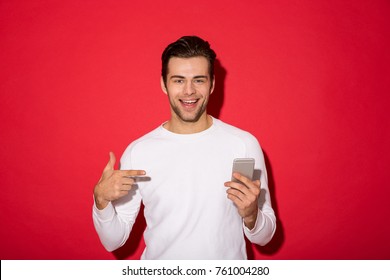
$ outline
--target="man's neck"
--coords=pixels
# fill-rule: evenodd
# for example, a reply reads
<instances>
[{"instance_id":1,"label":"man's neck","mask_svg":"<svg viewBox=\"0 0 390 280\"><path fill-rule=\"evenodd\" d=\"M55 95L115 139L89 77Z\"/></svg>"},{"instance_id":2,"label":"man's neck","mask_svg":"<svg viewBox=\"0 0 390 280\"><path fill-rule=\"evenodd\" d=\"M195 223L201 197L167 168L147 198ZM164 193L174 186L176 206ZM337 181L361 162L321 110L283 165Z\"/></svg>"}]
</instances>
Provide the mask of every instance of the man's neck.
<instances>
[{"instance_id":1,"label":"man's neck","mask_svg":"<svg viewBox=\"0 0 390 280\"><path fill-rule=\"evenodd\" d=\"M166 123L164 124L164 128L165 128L171 132L179 134L189 134L198 133L207 129L210 128L213 123L212 117L204 113L198 121L194 122L187 122L180 119L172 116L170 120Z\"/></svg>"}]
</instances>

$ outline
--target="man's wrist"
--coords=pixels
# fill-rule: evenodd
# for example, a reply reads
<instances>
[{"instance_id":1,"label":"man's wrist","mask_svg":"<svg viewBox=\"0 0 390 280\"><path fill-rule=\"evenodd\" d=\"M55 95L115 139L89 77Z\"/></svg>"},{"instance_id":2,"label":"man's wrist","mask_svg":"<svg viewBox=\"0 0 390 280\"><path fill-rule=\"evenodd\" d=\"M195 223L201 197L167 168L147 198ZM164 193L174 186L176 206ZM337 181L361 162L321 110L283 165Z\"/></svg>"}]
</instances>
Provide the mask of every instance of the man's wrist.
<instances>
[{"instance_id":1,"label":"man's wrist","mask_svg":"<svg viewBox=\"0 0 390 280\"><path fill-rule=\"evenodd\" d=\"M102 202L97 202L95 199L95 204L97 208L97 209L102 210L107 207L107 205L110 203L106 201Z\"/></svg>"},{"instance_id":2,"label":"man's wrist","mask_svg":"<svg viewBox=\"0 0 390 280\"><path fill-rule=\"evenodd\" d=\"M258 211L255 212L251 215L248 216L244 218L244 225L250 230L252 230L255 226L256 224Z\"/></svg>"},{"instance_id":3,"label":"man's wrist","mask_svg":"<svg viewBox=\"0 0 390 280\"><path fill-rule=\"evenodd\" d=\"M97 209L102 210L105 208L106 208L110 201L108 201L104 199L100 198L100 197L95 195L94 197L95 201L95 206L96 204Z\"/></svg>"}]
</instances>

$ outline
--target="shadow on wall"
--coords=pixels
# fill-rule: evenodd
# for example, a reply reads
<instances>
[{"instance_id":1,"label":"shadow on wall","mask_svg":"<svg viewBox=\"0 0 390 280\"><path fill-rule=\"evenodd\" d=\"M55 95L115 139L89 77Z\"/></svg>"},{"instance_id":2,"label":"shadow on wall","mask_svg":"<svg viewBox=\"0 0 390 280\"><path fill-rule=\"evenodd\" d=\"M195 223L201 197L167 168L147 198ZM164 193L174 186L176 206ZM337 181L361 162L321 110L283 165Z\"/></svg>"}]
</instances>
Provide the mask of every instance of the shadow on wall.
<instances>
[{"instance_id":1,"label":"shadow on wall","mask_svg":"<svg viewBox=\"0 0 390 280\"><path fill-rule=\"evenodd\" d=\"M278 208L277 201L275 197L275 184L272 171L272 167L268 158L264 150L263 152L267 169L268 181L268 185L271 197L272 206L275 212L276 218L277 219L276 224L277 228L275 233L271 241L267 245L263 246L256 245L252 244L247 240L247 247L248 259L254 259L254 253L253 248L258 251L262 254L266 255L271 256L280 250L284 242L284 232L283 225L278 212ZM224 68L219 60L215 60L215 74L216 80L215 89L209 101L208 108L208 113L217 118L219 118L221 110L223 106L224 100L224 95L225 81L227 73L226 69Z\"/></svg>"},{"instance_id":2,"label":"shadow on wall","mask_svg":"<svg viewBox=\"0 0 390 280\"><path fill-rule=\"evenodd\" d=\"M277 199L275 196L275 183L274 179L271 165L268 157L264 150L263 150L265 162L267 169L268 181L268 185L271 197L271 201L273 209L274 209L277 221L276 222L276 231L272 239L269 243L264 246L255 245L251 243L247 240L247 247L248 259L255 259L254 253L254 249L264 255L271 256L278 252L282 246L284 242L285 238L283 226L279 213L278 208Z\"/></svg>"},{"instance_id":3,"label":"shadow on wall","mask_svg":"<svg viewBox=\"0 0 390 280\"><path fill-rule=\"evenodd\" d=\"M227 71L226 73L225 67L224 69L220 61L216 59L214 67L215 82L215 86L214 91L210 97L207 109L208 114L216 118L219 118L221 110L223 106L224 100L224 88L226 76Z\"/></svg>"}]
</instances>

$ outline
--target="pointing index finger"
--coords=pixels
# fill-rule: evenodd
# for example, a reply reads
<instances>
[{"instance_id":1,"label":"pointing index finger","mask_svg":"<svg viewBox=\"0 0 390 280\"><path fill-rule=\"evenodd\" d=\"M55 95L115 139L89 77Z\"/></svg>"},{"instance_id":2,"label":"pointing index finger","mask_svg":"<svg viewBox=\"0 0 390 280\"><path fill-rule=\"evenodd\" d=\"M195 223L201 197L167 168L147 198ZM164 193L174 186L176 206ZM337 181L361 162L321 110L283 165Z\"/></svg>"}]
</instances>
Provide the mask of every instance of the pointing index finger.
<instances>
[{"instance_id":1,"label":"pointing index finger","mask_svg":"<svg viewBox=\"0 0 390 280\"><path fill-rule=\"evenodd\" d=\"M119 171L123 176L127 177L136 176L141 176L146 175L146 172L143 170L121 170Z\"/></svg>"}]
</instances>

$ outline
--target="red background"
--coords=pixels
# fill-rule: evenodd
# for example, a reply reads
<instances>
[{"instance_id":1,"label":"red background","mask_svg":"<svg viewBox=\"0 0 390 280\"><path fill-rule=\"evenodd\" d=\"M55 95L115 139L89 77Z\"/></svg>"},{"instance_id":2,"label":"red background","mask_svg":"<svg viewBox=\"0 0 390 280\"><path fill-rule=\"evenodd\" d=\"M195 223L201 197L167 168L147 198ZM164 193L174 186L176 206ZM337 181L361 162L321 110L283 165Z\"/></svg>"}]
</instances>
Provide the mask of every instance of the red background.
<instances>
[{"instance_id":1,"label":"red background","mask_svg":"<svg viewBox=\"0 0 390 280\"><path fill-rule=\"evenodd\" d=\"M196 34L207 39L218 54L217 86L209 112L223 120L253 133L260 141L266 155L274 206L278 219L278 228L274 239L266 247L249 246L249 257L260 259L390 259L389 186L387 172L389 159L389 77L390 1L309 1L219 1L199 0L194 2L172 1L21 1L1 0L0 5L0 129L1 222L0 239L0 259L138 259L143 249L142 232L145 225L143 219L138 219L136 230L125 247L112 254L104 250L93 228L91 214L93 186L99 178L111 149L119 157L128 144L169 118L167 99L160 89L160 55L166 45L183 35Z\"/></svg>"}]
</instances>

